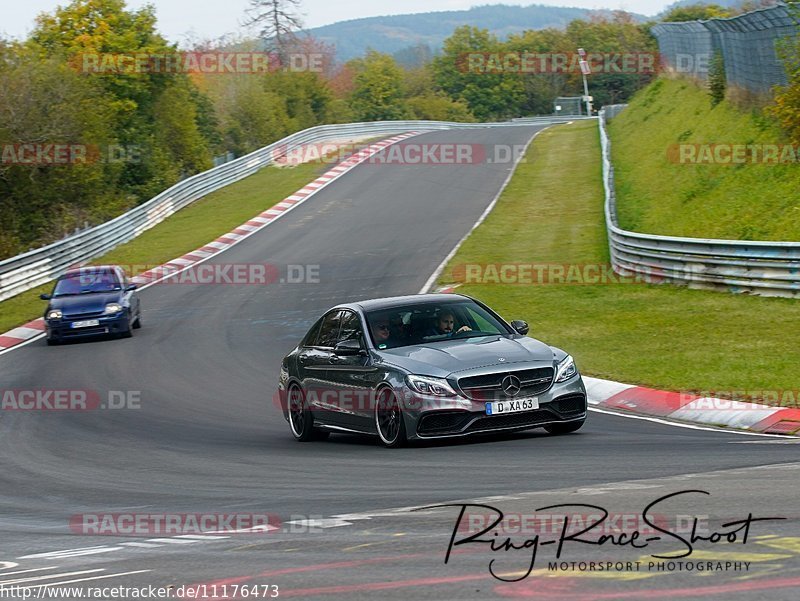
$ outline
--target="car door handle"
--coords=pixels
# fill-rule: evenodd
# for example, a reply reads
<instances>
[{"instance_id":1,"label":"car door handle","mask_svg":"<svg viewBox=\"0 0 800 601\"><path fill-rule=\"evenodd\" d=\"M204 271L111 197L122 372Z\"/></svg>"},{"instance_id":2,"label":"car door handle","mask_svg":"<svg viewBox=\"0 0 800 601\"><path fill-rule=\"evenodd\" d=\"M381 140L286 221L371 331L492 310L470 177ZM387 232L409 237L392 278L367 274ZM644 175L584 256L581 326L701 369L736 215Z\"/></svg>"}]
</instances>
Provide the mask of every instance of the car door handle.
<instances>
[{"instance_id":1,"label":"car door handle","mask_svg":"<svg viewBox=\"0 0 800 601\"><path fill-rule=\"evenodd\" d=\"M304 365L307 363L308 359L308 355L302 354L298 356L298 360L300 363L300 364Z\"/></svg>"},{"instance_id":2,"label":"car door handle","mask_svg":"<svg viewBox=\"0 0 800 601\"><path fill-rule=\"evenodd\" d=\"M336 355L331 355L328 362L334 364L339 362L341 359L340 357Z\"/></svg>"}]
</instances>

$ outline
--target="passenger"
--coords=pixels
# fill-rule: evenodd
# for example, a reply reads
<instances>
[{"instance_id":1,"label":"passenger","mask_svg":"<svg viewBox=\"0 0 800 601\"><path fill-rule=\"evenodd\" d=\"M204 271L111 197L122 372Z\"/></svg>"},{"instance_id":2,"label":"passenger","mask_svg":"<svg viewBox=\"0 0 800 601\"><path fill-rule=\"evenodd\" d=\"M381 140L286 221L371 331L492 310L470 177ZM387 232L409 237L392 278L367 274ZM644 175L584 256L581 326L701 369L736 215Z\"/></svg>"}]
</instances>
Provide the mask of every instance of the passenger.
<instances>
[{"instance_id":1,"label":"passenger","mask_svg":"<svg viewBox=\"0 0 800 601\"><path fill-rule=\"evenodd\" d=\"M391 334L389 321L388 317L381 317L375 319L371 327L373 339L376 347L380 349L389 347L389 342Z\"/></svg>"}]
</instances>

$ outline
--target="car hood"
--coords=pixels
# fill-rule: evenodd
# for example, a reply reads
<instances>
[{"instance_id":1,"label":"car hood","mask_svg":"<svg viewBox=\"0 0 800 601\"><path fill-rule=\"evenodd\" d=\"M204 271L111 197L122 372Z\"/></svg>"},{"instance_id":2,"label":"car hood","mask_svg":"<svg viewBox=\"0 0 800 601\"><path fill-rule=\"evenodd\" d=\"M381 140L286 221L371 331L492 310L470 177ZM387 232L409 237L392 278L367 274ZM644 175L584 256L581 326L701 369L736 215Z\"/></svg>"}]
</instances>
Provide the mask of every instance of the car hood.
<instances>
[{"instance_id":1,"label":"car hood","mask_svg":"<svg viewBox=\"0 0 800 601\"><path fill-rule=\"evenodd\" d=\"M65 316L73 314L96 312L102 312L108 303L120 302L122 294L121 290L105 293L89 293L80 295L57 297L50 300L49 309L60 309Z\"/></svg>"},{"instance_id":2,"label":"car hood","mask_svg":"<svg viewBox=\"0 0 800 601\"><path fill-rule=\"evenodd\" d=\"M502 336L493 335L472 338L448 340L430 343L425 345L415 345L378 351L384 361L416 374L444 377L457 372L496 365L505 367L515 363L528 362L545 362L552 365L554 357L553 349L538 340L526 337L511 338Z\"/></svg>"}]
</instances>

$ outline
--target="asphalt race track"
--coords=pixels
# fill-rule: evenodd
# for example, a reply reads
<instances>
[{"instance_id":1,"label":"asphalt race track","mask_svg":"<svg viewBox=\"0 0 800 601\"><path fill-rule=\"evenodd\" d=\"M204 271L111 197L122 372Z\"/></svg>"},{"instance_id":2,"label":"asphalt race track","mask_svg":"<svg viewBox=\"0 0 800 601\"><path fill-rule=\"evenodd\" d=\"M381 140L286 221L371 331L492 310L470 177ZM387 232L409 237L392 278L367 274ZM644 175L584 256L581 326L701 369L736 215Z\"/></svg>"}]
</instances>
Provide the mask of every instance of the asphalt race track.
<instances>
[{"instance_id":1,"label":"asphalt race track","mask_svg":"<svg viewBox=\"0 0 800 601\"><path fill-rule=\"evenodd\" d=\"M144 327L131 339L92 341L47 348L43 339L0 356L0 389L82 389L104 396L116 390L140 401L140 409L0 413L0 585L163 586L205 585L223 599L222 586L278 585L280 597L335 599L462 599L507 598L568 599L796 599L800 578L796 448L794 440L683 428L594 412L580 433L554 438L539 432L387 451L371 439L339 435L326 442L295 443L273 399L280 360L322 311L341 301L417 292L490 203L509 174L511 163L470 165L360 165L268 227L212 260L220 264L273 264L286 281L288 265L319 266L319 281L257 285L160 284L141 291ZM663 516L703 515L709 533L734 530L725 524L752 516L789 519L751 523L748 540L714 544L700 540L688 561L721 562L724 569L647 569L651 554L676 555L687 548L675 537L633 550L630 545L566 543L560 561L644 561L639 571L547 570L556 546L541 546L532 575L515 583L492 578L489 568L508 581L525 575L530 563L530 549L492 552L486 544L464 544L443 564L459 508L411 512L404 508L462 501L493 506L510 515L532 514L536 508L565 503L592 504L616 516L638 515L657 498L688 489L705 490L664 500L653 512ZM276 531L206 537L82 535L69 528L74 516L102 513L273 514ZM524 145L538 128L518 127L428 133L414 141ZM532 535L514 533L518 545ZM735 562L748 562L748 569L735 570ZM525 216L535 233L535 215Z\"/></svg>"}]
</instances>

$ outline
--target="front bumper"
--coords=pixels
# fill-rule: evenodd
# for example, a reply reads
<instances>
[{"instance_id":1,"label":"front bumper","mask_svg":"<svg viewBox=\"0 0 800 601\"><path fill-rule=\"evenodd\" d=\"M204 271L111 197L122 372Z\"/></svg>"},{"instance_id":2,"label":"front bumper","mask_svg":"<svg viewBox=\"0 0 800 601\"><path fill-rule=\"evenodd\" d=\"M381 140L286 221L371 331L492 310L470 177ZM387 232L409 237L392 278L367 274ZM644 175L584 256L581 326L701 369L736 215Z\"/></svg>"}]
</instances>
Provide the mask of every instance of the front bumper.
<instances>
[{"instance_id":1,"label":"front bumper","mask_svg":"<svg viewBox=\"0 0 800 601\"><path fill-rule=\"evenodd\" d=\"M57 320L45 320L47 339L58 341L95 336L110 334L116 334L126 332L130 326L126 310L115 315L108 316L104 315L87 317L83 316L73 318L67 317ZM98 326L74 328L72 323L97 319Z\"/></svg>"},{"instance_id":2,"label":"front bumper","mask_svg":"<svg viewBox=\"0 0 800 601\"><path fill-rule=\"evenodd\" d=\"M530 429L558 423L574 422L584 420L587 412L587 395L582 379L579 375L566 382L552 385L549 389L538 395L539 408L529 411L487 416L484 402L459 397L444 399L437 399L406 394L404 413L406 421L406 429L411 439L426 439L465 436L476 434Z\"/></svg>"}]
</instances>

